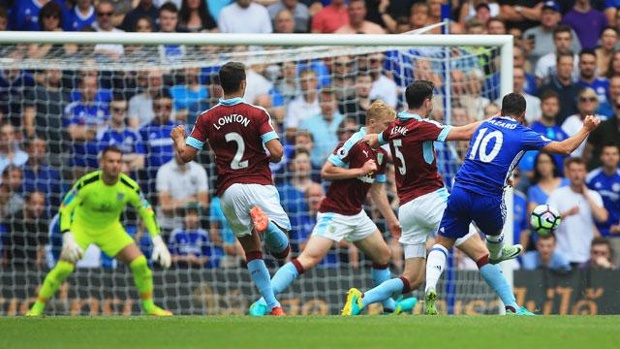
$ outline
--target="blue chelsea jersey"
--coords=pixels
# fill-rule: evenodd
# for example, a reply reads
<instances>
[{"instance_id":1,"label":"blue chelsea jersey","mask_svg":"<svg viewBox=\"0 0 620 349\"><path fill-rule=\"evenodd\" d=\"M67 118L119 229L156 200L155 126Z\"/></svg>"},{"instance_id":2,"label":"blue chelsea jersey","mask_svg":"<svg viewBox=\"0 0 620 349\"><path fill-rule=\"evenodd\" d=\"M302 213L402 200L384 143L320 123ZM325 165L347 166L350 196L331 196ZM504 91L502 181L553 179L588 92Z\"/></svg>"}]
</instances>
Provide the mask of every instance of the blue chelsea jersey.
<instances>
[{"instance_id":1,"label":"blue chelsea jersey","mask_svg":"<svg viewBox=\"0 0 620 349\"><path fill-rule=\"evenodd\" d=\"M506 117L496 117L481 124L475 132L470 142L468 151L463 164L456 176L455 185L474 192L492 195L501 195L511 172L518 163L525 152L529 150L539 150L552 141L533 131L512 118Z\"/></svg>"}]
</instances>

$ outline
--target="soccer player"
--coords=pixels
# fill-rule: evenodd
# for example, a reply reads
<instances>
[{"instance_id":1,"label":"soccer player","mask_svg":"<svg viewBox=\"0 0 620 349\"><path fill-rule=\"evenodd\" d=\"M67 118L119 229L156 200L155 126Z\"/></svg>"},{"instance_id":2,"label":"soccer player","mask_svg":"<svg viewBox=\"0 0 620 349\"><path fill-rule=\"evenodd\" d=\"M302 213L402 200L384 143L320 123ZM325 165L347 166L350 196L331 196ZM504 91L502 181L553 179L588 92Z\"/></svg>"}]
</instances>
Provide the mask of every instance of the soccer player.
<instances>
[{"instance_id":1,"label":"soccer player","mask_svg":"<svg viewBox=\"0 0 620 349\"><path fill-rule=\"evenodd\" d=\"M221 199L221 206L224 214L245 252L247 265L253 280L266 303L271 314L277 316L285 315L272 290L269 272L264 262L260 238L260 233L264 237L266 248L277 258L282 259L289 255L290 247L286 233L292 228L289 219L280 204L278 192L273 184L269 162L279 162L283 154L283 147L271 124L270 116L265 109L246 103L243 99L247 83L244 64L237 62L228 62L221 67L219 76L224 95L217 105L201 114L186 142L184 126L177 126L171 133L176 152L183 161L191 162L207 140L215 155L218 176L217 185L217 194Z\"/></svg>"},{"instance_id":2,"label":"soccer player","mask_svg":"<svg viewBox=\"0 0 620 349\"><path fill-rule=\"evenodd\" d=\"M120 223L119 217L128 203L138 211L151 236L154 245L153 259L167 269L171 263L171 256L159 233L159 229L151 205L144 198L137 183L128 176L121 173L122 163L122 152L117 148L110 146L102 151L100 163L101 169L87 174L80 178L63 200L59 212L63 244L60 259L56 265L45 278L36 301L26 316L42 316L46 303L74 270L76 264L90 244L95 244L110 257L114 257L128 265L131 271L142 302L143 311L148 315L159 316L172 316L171 312L155 305L153 301L153 283L152 274L145 257Z\"/></svg>"},{"instance_id":3,"label":"soccer player","mask_svg":"<svg viewBox=\"0 0 620 349\"><path fill-rule=\"evenodd\" d=\"M299 275L315 267L327 254L335 243L346 239L354 244L372 260L372 277L375 284L379 284L391 277L388 265L390 257L390 250L377 226L368 216L362 207L369 192L378 209L386 219L392 235L396 237L400 235L399 223L389 204L385 191L387 152L379 147L375 149L361 141L366 134L376 134L383 131L395 118L395 111L379 99L372 104L366 114L366 126L338 145L322 168L321 173L322 177L332 182L325 197L322 201L317 216L317 221L310 238L301 254L278 270L271 281L275 294L283 292ZM413 299L404 300L398 304L388 296L383 304L385 313L396 313L411 310L417 300ZM251 306L250 315L261 316L266 312L264 300L260 299Z\"/></svg>"},{"instance_id":4,"label":"soccer player","mask_svg":"<svg viewBox=\"0 0 620 349\"><path fill-rule=\"evenodd\" d=\"M582 128L574 135L560 142L552 141L523 125L526 107L526 101L521 94L511 93L503 97L501 115L485 121L475 131L463 164L456 176L456 181L440 224L437 239L428 256L425 295L427 306L433 309L436 296L436 285L445 267L448 250L454 245L456 240L466 235L471 221L475 222L486 236L486 251L489 260L501 258L504 247L502 231L506 214L503 199L504 188L509 184L510 174L525 152L529 150L541 150L550 153L567 155L574 151L600 123L599 119L591 115L586 116ZM507 314L533 315L524 308L518 308L504 302ZM502 275L490 275L495 279Z\"/></svg>"},{"instance_id":5,"label":"soccer player","mask_svg":"<svg viewBox=\"0 0 620 349\"><path fill-rule=\"evenodd\" d=\"M405 96L409 109L399 114L397 119L380 134L365 138L373 146L389 143L396 168L396 183L400 204L398 216L403 230L399 240L404 248L405 265L402 276L386 281L363 294L356 287L349 290L342 315L357 315L370 304L384 300L395 294L406 293L416 289L422 284L424 277L426 251L425 247L428 237L436 232L449 195L442 179L437 170L437 162L434 147L434 141L443 142L457 140L469 140L480 122L458 127L445 126L428 118L432 112L434 83L424 80L418 80L407 87ZM478 264L481 273L497 293L498 288L486 279L489 272L501 275L498 267L489 263L485 256L483 246L476 230L472 227L469 233L457 242L457 247L463 251ZM497 257L495 262L516 257L521 251L521 246L507 247L502 255ZM498 292L504 301L516 306L513 293L504 294ZM510 290L506 280L502 277L500 281Z\"/></svg>"}]
</instances>

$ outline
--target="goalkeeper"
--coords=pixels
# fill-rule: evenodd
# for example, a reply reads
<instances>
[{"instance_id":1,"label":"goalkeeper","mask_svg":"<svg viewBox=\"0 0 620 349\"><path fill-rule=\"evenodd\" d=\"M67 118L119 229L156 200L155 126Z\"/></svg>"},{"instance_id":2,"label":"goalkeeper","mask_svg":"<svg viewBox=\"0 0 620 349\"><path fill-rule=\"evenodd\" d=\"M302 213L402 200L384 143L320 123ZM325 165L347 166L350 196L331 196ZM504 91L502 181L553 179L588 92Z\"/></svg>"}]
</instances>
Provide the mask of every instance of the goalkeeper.
<instances>
[{"instance_id":1,"label":"goalkeeper","mask_svg":"<svg viewBox=\"0 0 620 349\"><path fill-rule=\"evenodd\" d=\"M41 316L47 301L52 297L59 287L75 269L75 265L81 258L84 250L91 244L95 244L110 257L114 257L128 265L131 271L142 302L143 311L148 315L159 316L172 316L171 312L155 305L153 301L153 277L145 257L120 223L119 218L128 203L134 206L141 216L150 234L154 244L153 259L166 268L171 264L170 254L160 235L159 230L152 207L142 194L136 182L121 172L122 162L120 149L113 147L107 147L102 151L100 163L101 169L87 174L79 179L64 199L60 208L60 226L63 238L62 250L58 264L47 274L36 301L26 316Z\"/></svg>"}]
</instances>

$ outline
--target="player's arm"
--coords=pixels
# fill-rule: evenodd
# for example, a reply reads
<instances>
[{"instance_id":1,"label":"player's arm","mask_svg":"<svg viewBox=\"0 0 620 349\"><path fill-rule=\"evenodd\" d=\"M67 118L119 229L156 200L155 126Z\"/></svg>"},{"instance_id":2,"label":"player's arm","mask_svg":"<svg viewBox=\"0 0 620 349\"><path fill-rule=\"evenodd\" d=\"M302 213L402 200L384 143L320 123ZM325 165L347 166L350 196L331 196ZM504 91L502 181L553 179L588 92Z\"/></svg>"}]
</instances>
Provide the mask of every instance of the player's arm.
<instances>
[{"instance_id":1,"label":"player's arm","mask_svg":"<svg viewBox=\"0 0 620 349\"><path fill-rule=\"evenodd\" d=\"M597 128L600 123L601 122L599 118L592 115L589 115L584 119L583 126L577 133L570 137L560 142L550 142L540 150L557 154L567 155L571 154L588 136L593 130Z\"/></svg>"},{"instance_id":2,"label":"player's arm","mask_svg":"<svg viewBox=\"0 0 620 349\"><path fill-rule=\"evenodd\" d=\"M165 243L160 235L160 229L158 224L152 207L143 195L139 189L130 192L130 202L139 214L144 224L148 231L153 243L152 259L156 261L165 268L170 268L172 261L170 253Z\"/></svg>"},{"instance_id":3,"label":"player's arm","mask_svg":"<svg viewBox=\"0 0 620 349\"><path fill-rule=\"evenodd\" d=\"M440 141L466 141L470 140L473 135L475 131L480 125L484 121L480 121L472 123L466 125L455 127L449 126L445 126L444 130L440 135L437 140ZM445 132L447 132L444 139L442 134Z\"/></svg>"},{"instance_id":4,"label":"player's arm","mask_svg":"<svg viewBox=\"0 0 620 349\"><path fill-rule=\"evenodd\" d=\"M385 189L385 181L375 181L370 189L370 194L372 199L376 206L379 211L387 221L388 227L393 237L400 237L401 233L401 228L397 218L392 209L389 203Z\"/></svg>"},{"instance_id":5,"label":"player's arm","mask_svg":"<svg viewBox=\"0 0 620 349\"><path fill-rule=\"evenodd\" d=\"M193 160L196 156L198 150L202 148L203 143L193 137L189 137L186 143L186 134L184 125L179 125L172 129L170 136L173 140L175 150L179 157L183 162L187 163Z\"/></svg>"},{"instance_id":6,"label":"player's arm","mask_svg":"<svg viewBox=\"0 0 620 349\"><path fill-rule=\"evenodd\" d=\"M275 138L266 142L265 145L266 149L268 150L271 161L271 162L278 163L280 162L282 158L284 153L284 149L282 145L279 140L280 139Z\"/></svg>"},{"instance_id":7,"label":"player's arm","mask_svg":"<svg viewBox=\"0 0 620 349\"><path fill-rule=\"evenodd\" d=\"M83 176L66 195L59 209L60 230L62 235L63 241L60 258L76 264L82 257L83 251L75 241L71 228L73 211L82 203L85 195L85 190L83 187Z\"/></svg>"}]
</instances>

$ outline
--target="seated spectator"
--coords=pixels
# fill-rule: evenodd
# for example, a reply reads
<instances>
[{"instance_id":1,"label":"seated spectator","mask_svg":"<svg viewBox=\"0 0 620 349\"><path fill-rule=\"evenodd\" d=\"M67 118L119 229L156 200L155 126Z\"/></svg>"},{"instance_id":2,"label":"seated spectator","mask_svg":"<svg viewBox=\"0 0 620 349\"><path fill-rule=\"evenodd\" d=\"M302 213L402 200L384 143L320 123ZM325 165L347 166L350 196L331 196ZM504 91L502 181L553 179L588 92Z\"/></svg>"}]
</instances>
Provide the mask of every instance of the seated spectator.
<instances>
[{"instance_id":1,"label":"seated spectator","mask_svg":"<svg viewBox=\"0 0 620 349\"><path fill-rule=\"evenodd\" d=\"M349 17L345 0L333 0L329 5L324 7L312 17L311 30L312 33L321 33L326 34L333 33L338 29L349 22Z\"/></svg>"},{"instance_id":2,"label":"seated spectator","mask_svg":"<svg viewBox=\"0 0 620 349\"><path fill-rule=\"evenodd\" d=\"M579 55L579 77L577 83L581 88L589 88L593 89L598 97L598 104L597 113L602 114L605 119L613 114L613 111L608 101L609 89L609 82L607 78L598 76L596 71L597 65L596 61L597 59L595 51L591 49L583 49Z\"/></svg>"},{"instance_id":3,"label":"seated spectator","mask_svg":"<svg viewBox=\"0 0 620 349\"><path fill-rule=\"evenodd\" d=\"M560 109L556 117L556 124L561 125L570 116L577 113L578 111L576 103L580 89L578 85L573 82L574 56L572 53L559 53L557 57L557 73L551 77L549 84L542 86L539 90L541 95L550 90L557 93L560 103Z\"/></svg>"},{"instance_id":4,"label":"seated spectator","mask_svg":"<svg viewBox=\"0 0 620 349\"><path fill-rule=\"evenodd\" d=\"M160 7L159 12L159 16L158 23L159 21L160 32L165 33L171 33L180 32L178 24L179 22L178 18L179 12L178 7L174 4L170 2L167 2ZM174 63L185 57L186 53L186 45L178 45L164 44L158 46L160 60L165 63Z\"/></svg>"},{"instance_id":5,"label":"seated spectator","mask_svg":"<svg viewBox=\"0 0 620 349\"><path fill-rule=\"evenodd\" d=\"M351 56L345 55L334 57L331 61L330 69L332 76L332 86L339 101L354 96L355 92L355 78L356 74L354 70L355 68L355 63Z\"/></svg>"},{"instance_id":6,"label":"seated spectator","mask_svg":"<svg viewBox=\"0 0 620 349\"><path fill-rule=\"evenodd\" d=\"M181 226L182 222L182 209L190 203L195 203L202 210L206 210L209 204L208 190L209 190L206 170L199 164L195 162L184 163L176 154L173 159L162 165L157 171L156 182L156 186L158 198L158 213L159 223L162 229L166 233L177 227Z\"/></svg>"},{"instance_id":7,"label":"seated spectator","mask_svg":"<svg viewBox=\"0 0 620 349\"><path fill-rule=\"evenodd\" d=\"M63 10L60 4L53 2L49 2L42 7L39 17L40 29L42 31L59 31L68 30L63 24L63 19L65 23L69 21L69 18L63 18ZM77 52L77 45L73 44L30 44L28 47L28 58L41 58L47 56L58 58L63 55L71 55Z\"/></svg>"},{"instance_id":8,"label":"seated spectator","mask_svg":"<svg viewBox=\"0 0 620 349\"><path fill-rule=\"evenodd\" d=\"M163 83L163 74L161 70L156 68L140 72L139 71L137 78L139 80L144 79L144 91L130 98L128 108L129 126L135 129L141 128L151 122L154 118L153 103L153 97L161 93L166 89Z\"/></svg>"},{"instance_id":9,"label":"seated spectator","mask_svg":"<svg viewBox=\"0 0 620 349\"><path fill-rule=\"evenodd\" d=\"M217 32L217 24L216 22L209 12L207 1L203 0L183 0L179 12L179 24L178 22L179 31L184 32Z\"/></svg>"},{"instance_id":10,"label":"seated spectator","mask_svg":"<svg viewBox=\"0 0 620 349\"><path fill-rule=\"evenodd\" d=\"M554 76L557 75L559 65L558 60L559 55L572 55L574 58L572 62L574 68L571 72L571 79L576 79L578 70L578 56L574 53L579 51L571 51L572 43L576 40L570 27L566 26L558 26L553 31L553 38L554 50L542 56L535 64L535 73L538 85L540 86L548 83L552 81Z\"/></svg>"},{"instance_id":11,"label":"seated spectator","mask_svg":"<svg viewBox=\"0 0 620 349\"><path fill-rule=\"evenodd\" d=\"M600 46L595 50L596 58L596 72L599 77L606 77L607 75L611 60L613 56L616 51L616 46L618 43L618 30L613 27L606 27L602 33L600 39Z\"/></svg>"},{"instance_id":12,"label":"seated spectator","mask_svg":"<svg viewBox=\"0 0 620 349\"><path fill-rule=\"evenodd\" d=\"M6 31L8 28L8 16L7 12L5 8L0 6L0 31Z\"/></svg>"},{"instance_id":13,"label":"seated spectator","mask_svg":"<svg viewBox=\"0 0 620 349\"><path fill-rule=\"evenodd\" d=\"M561 214L562 222L555 232L558 244L558 250L568 258L572 266L580 265L588 260L591 241L598 234L595 227L595 222L605 222L608 217L608 211L604 208L601 196L595 191L588 189L585 185L586 168L583 159L574 157L566 159L565 166L566 175L570 182L568 186L561 187L553 191L549 196L547 204L557 209Z\"/></svg>"},{"instance_id":14,"label":"seated spectator","mask_svg":"<svg viewBox=\"0 0 620 349\"><path fill-rule=\"evenodd\" d=\"M24 202L24 198L20 195L23 185L23 174L22 169L14 165L9 165L3 170L0 182L0 218L4 219L4 217L15 214L23 208Z\"/></svg>"},{"instance_id":15,"label":"seated spectator","mask_svg":"<svg viewBox=\"0 0 620 349\"><path fill-rule=\"evenodd\" d=\"M521 269L528 270L545 269L566 271L571 270L571 265L567 258L562 254L556 250L556 239L554 233L548 233L550 234L539 235L536 244L536 251L530 251L524 254L521 261Z\"/></svg>"},{"instance_id":16,"label":"seated spectator","mask_svg":"<svg viewBox=\"0 0 620 349\"><path fill-rule=\"evenodd\" d=\"M355 87L356 91L355 95L339 102L339 111L347 118L354 119L360 125L365 125L366 121L366 112L370 107L373 102L370 97L370 92L372 88L372 78L368 72L360 71L356 77Z\"/></svg>"},{"instance_id":17,"label":"seated spectator","mask_svg":"<svg viewBox=\"0 0 620 349\"><path fill-rule=\"evenodd\" d=\"M8 52L3 58L3 63L0 69L0 102L0 122L8 121L14 126L19 129L25 127L30 137L34 131L34 120L36 112L35 108L32 104L33 99L32 92L35 85L35 82L31 74L26 70L22 69L18 64L25 56L20 50L16 49Z\"/></svg>"},{"instance_id":18,"label":"seated spectator","mask_svg":"<svg viewBox=\"0 0 620 349\"><path fill-rule=\"evenodd\" d=\"M28 153L28 160L24 166L23 171L24 180L23 185L23 192L30 193L37 191L42 193L46 199L47 215L49 217L55 212L60 204L62 192L61 176L58 170L48 165L46 161L48 157L47 144L45 140L39 137L35 137L26 141L26 149Z\"/></svg>"},{"instance_id":19,"label":"seated spectator","mask_svg":"<svg viewBox=\"0 0 620 349\"><path fill-rule=\"evenodd\" d=\"M380 26L375 23L366 20L367 11L365 0L350 0L347 8L349 20L349 23L344 25L337 29L334 33L339 34L385 34L385 30Z\"/></svg>"},{"instance_id":20,"label":"seated spectator","mask_svg":"<svg viewBox=\"0 0 620 349\"><path fill-rule=\"evenodd\" d=\"M513 70L513 83L514 89L512 90L516 93L519 93L523 95L526 101L526 113L525 117L528 124L532 123L535 120L541 115L541 100L537 97L530 94L526 93L525 88L526 74L524 69L516 66Z\"/></svg>"},{"instance_id":21,"label":"seated spectator","mask_svg":"<svg viewBox=\"0 0 620 349\"><path fill-rule=\"evenodd\" d=\"M505 21L508 27L516 27L524 31L539 24L539 20L541 16L542 5L542 1L507 1L497 1L500 5L500 18Z\"/></svg>"},{"instance_id":22,"label":"seated spectator","mask_svg":"<svg viewBox=\"0 0 620 349\"><path fill-rule=\"evenodd\" d=\"M370 99L375 100L380 99L393 108L396 108L398 104L398 88L395 82L386 75L383 68L384 66L384 53L374 53L368 56L368 70L370 73L372 80L372 87L370 93Z\"/></svg>"},{"instance_id":23,"label":"seated spectator","mask_svg":"<svg viewBox=\"0 0 620 349\"><path fill-rule=\"evenodd\" d=\"M111 0L100 0L96 7L96 20L92 27L98 32L103 33L114 33L123 32L123 31L114 27L113 22L114 6ZM124 55L124 49L122 44L97 44L94 48L95 54L103 58L108 58L114 60L116 60Z\"/></svg>"},{"instance_id":24,"label":"seated spectator","mask_svg":"<svg viewBox=\"0 0 620 349\"><path fill-rule=\"evenodd\" d=\"M617 266L613 263L614 253L615 252L612 248L610 243L607 238L603 237L596 237L592 239L590 250L590 256L589 260L579 265L579 269L607 270L615 270Z\"/></svg>"},{"instance_id":25,"label":"seated spectator","mask_svg":"<svg viewBox=\"0 0 620 349\"><path fill-rule=\"evenodd\" d=\"M576 1L572 9L565 13L562 20L562 24L567 25L574 29L583 49L592 49L596 48L599 36L608 25L607 17L600 11L591 7L591 0L581 0Z\"/></svg>"},{"instance_id":26,"label":"seated spectator","mask_svg":"<svg viewBox=\"0 0 620 349\"><path fill-rule=\"evenodd\" d=\"M606 117L599 114L595 114L599 104L599 100L597 94L593 89L588 87L581 90L578 95L578 113L570 116L562 123L562 130L570 137L577 133L583 124L583 121L587 115L594 115L598 117L602 120L606 120ZM584 142L570 155L574 157L582 157L586 143Z\"/></svg>"},{"instance_id":27,"label":"seated spectator","mask_svg":"<svg viewBox=\"0 0 620 349\"><path fill-rule=\"evenodd\" d=\"M94 0L77 0L74 6L72 11L69 12L69 14L65 20L65 23L63 27L66 31L81 31L84 27L88 27L92 26L95 22L96 18L96 13L94 4Z\"/></svg>"},{"instance_id":28,"label":"seated spectator","mask_svg":"<svg viewBox=\"0 0 620 349\"><path fill-rule=\"evenodd\" d=\"M586 182L589 188L598 192L601 196L603 200L603 205L609 213L609 217L605 222L597 223L597 227L601 235L609 238L615 250L620 250L620 152L619 147L614 143L607 143L602 146L600 158L603 165L591 171L586 178Z\"/></svg>"},{"instance_id":29,"label":"seated spectator","mask_svg":"<svg viewBox=\"0 0 620 349\"><path fill-rule=\"evenodd\" d=\"M223 8L218 19L218 23L219 31L223 33L273 33L272 23L268 11L264 6L257 4L252 0L235 0L235 2Z\"/></svg>"},{"instance_id":30,"label":"seated spectator","mask_svg":"<svg viewBox=\"0 0 620 349\"><path fill-rule=\"evenodd\" d=\"M338 144L337 131L340 124L344 118L338 111L337 99L334 91L330 88L323 88L320 93L320 114L312 116L304 120L300 123L299 128L310 132L314 141L314 146L311 153L311 158L312 166L317 169L321 168L329 156Z\"/></svg>"},{"instance_id":31,"label":"seated spectator","mask_svg":"<svg viewBox=\"0 0 620 349\"><path fill-rule=\"evenodd\" d=\"M183 83L175 85L169 89L173 98L175 107L177 120L188 120L189 109L191 105L209 97L209 92L206 86L201 83L201 75L200 77L201 69L198 67L188 67L183 69Z\"/></svg>"},{"instance_id":32,"label":"seated spectator","mask_svg":"<svg viewBox=\"0 0 620 349\"><path fill-rule=\"evenodd\" d=\"M62 86L62 70L53 67L42 72L42 81L34 87L34 96L36 112L32 129L26 128L26 137L33 137L37 135L46 140L50 158L49 163L56 165L62 162L67 148L67 140L63 128L63 113L70 100L69 95Z\"/></svg>"},{"instance_id":33,"label":"seated spectator","mask_svg":"<svg viewBox=\"0 0 620 349\"><path fill-rule=\"evenodd\" d=\"M140 134L134 129L128 127L126 122L127 120L127 102L121 98L116 98L109 103L109 108L111 116L107 127L102 130L98 138L98 153L109 146L114 146L121 150L123 154L122 158L123 164L122 172L135 175L135 171L142 169L145 165L145 148Z\"/></svg>"},{"instance_id":34,"label":"seated spectator","mask_svg":"<svg viewBox=\"0 0 620 349\"><path fill-rule=\"evenodd\" d=\"M551 154L544 152L539 152L535 158L532 176L531 185L528 190L527 194L528 200L528 212L532 212L536 206L546 203L550 194L558 188L568 185L569 181L560 175L560 169L556 160Z\"/></svg>"},{"instance_id":35,"label":"seated spectator","mask_svg":"<svg viewBox=\"0 0 620 349\"><path fill-rule=\"evenodd\" d=\"M20 210L3 219L3 223L9 226L7 230L8 234L3 237L3 247L2 265L20 268L30 268L34 267L40 269L45 267L45 247L47 240L48 223L45 212L45 195L41 192L36 191L27 194L25 198L25 202Z\"/></svg>"},{"instance_id":36,"label":"seated spectator","mask_svg":"<svg viewBox=\"0 0 620 349\"><path fill-rule=\"evenodd\" d=\"M289 12L292 16L294 26L293 31L296 33L309 33L310 14L307 6L297 0L281 0L274 4L268 6L267 9L270 17L273 23L274 28L277 27L277 18L279 13L285 10Z\"/></svg>"},{"instance_id":37,"label":"seated spectator","mask_svg":"<svg viewBox=\"0 0 620 349\"><path fill-rule=\"evenodd\" d=\"M200 227L200 205L196 204L186 204L183 228L178 228L172 231L168 244L174 265L180 268L217 268L223 255L223 251L219 248L215 246L206 230Z\"/></svg>"},{"instance_id":38,"label":"seated spectator","mask_svg":"<svg viewBox=\"0 0 620 349\"><path fill-rule=\"evenodd\" d=\"M584 151L584 160L588 161L588 168L592 169L601 165L600 158L602 148L604 144L613 143L620 146L620 95L613 99L615 112L615 115L602 122L598 128L591 133L586 142L587 142ZM616 79L615 79L612 79L612 88ZM616 80L620 83L620 77Z\"/></svg>"},{"instance_id":39,"label":"seated spectator","mask_svg":"<svg viewBox=\"0 0 620 349\"><path fill-rule=\"evenodd\" d=\"M10 14L8 26L8 30L19 31L38 31L41 29L39 24L40 20L39 16L42 8L49 0L31 0L29 1L12 1L13 5L10 10ZM63 12L66 12L66 7L63 1L54 1L62 6Z\"/></svg>"},{"instance_id":40,"label":"seated spectator","mask_svg":"<svg viewBox=\"0 0 620 349\"><path fill-rule=\"evenodd\" d=\"M308 69L303 71L299 74L300 88L300 94L289 103L284 120L284 126L287 132L294 132L299 127L299 123L303 120L320 113L320 107L319 103L317 74L314 70Z\"/></svg>"},{"instance_id":41,"label":"seated spectator","mask_svg":"<svg viewBox=\"0 0 620 349\"><path fill-rule=\"evenodd\" d=\"M151 19L151 23L155 23L158 19L159 11L157 7L153 2L153 0L139 0L138 5L124 16L123 20L119 28L125 31L135 31L136 26L138 19L142 17L147 17Z\"/></svg>"},{"instance_id":42,"label":"seated spectator","mask_svg":"<svg viewBox=\"0 0 620 349\"><path fill-rule=\"evenodd\" d=\"M28 159L28 154L21 149L16 139L16 132L14 127L8 123L0 124L0 174L10 165L14 165L20 167L26 163Z\"/></svg>"}]
</instances>

